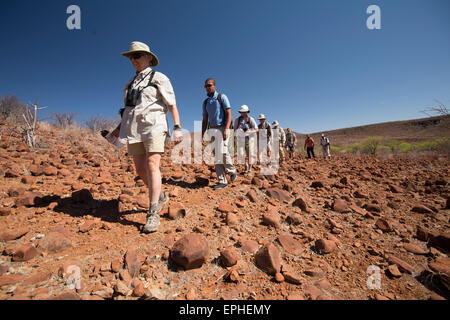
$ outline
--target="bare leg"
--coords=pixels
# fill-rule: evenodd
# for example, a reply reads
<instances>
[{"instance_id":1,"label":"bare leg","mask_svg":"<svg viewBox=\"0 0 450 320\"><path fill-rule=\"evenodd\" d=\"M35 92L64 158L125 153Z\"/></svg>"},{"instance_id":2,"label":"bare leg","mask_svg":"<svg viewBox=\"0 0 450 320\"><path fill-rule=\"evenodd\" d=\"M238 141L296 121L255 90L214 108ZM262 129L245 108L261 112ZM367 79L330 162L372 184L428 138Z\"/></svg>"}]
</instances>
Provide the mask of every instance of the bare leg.
<instances>
[{"instance_id":1,"label":"bare leg","mask_svg":"<svg viewBox=\"0 0 450 320\"><path fill-rule=\"evenodd\" d=\"M147 178L149 189L149 194L150 204L154 204L158 203L161 191L161 186L162 182L161 180L160 165L161 153L147 153L145 158L147 173Z\"/></svg>"}]
</instances>

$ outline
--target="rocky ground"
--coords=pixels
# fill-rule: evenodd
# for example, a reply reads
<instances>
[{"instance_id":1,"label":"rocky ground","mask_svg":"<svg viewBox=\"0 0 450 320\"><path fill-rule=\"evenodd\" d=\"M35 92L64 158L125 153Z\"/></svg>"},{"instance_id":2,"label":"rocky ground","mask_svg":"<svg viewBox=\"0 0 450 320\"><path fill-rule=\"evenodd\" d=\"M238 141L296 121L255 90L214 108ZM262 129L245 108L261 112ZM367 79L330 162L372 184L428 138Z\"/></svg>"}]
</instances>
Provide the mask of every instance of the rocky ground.
<instances>
[{"instance_id":1,"label":"rocky ground","mask_svg":"<svg viewBox=\"0 0 450 320\"><path fill-rule=\"evenodd\" d=\"M54 129L40 130L41 147L29 151L20 137L3 124L0 147L0 299L259 299L418 299L449 299L450 260L447 255L450 247L449 218L450 199L449 179L450 161L448 155L383 159L366 156L336 156L331 160L295 158L282 164L275 176L240 176L228 189L214 191L210 188L216 181L214 170L206 165L172 165L167 151L162 162L163 188L170 196L170 201L161 212L161 223L157 233L141 234L148 205L147 191L141 179L136 179L131 159L116 150L101 137L69 130Z\"/></svg>"}]
</instances>

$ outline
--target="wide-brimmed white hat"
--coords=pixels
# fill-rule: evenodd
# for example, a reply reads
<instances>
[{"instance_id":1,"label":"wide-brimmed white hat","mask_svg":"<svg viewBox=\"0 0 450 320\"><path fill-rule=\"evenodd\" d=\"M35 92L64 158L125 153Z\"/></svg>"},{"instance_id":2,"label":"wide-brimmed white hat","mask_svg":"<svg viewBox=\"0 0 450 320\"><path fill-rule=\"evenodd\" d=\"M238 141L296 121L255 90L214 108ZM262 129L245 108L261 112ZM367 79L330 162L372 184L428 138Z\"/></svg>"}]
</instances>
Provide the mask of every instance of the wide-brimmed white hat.
<instances>
[{"instance_id":1,"label":"wide-brimmed white hat","mask_svg":"<svg viewBox=\"0 0 450 320\"><path fill-rule=\"evenodd\" d=\"M272 124L272 125L277 126L279 125L278 121L276 119Z\"/></svg>"},{"instance_id":2,"label":"wide-brimmed white hat","mask_svg":"<svg viewBox=\"0 0 450 320\"><path fill-rule=\"evenodd\" d=\"M258 118L258 120L263 120L264 119L265 121L266 118L264 114L260 114Z\"/></svg>"},{"instance_id":3,"label":"wide-brimmed white hat","mask_svg":"<svg viewBox=\"0 0 450 320\"><path fill-rule=\"evenodd\" d=\"M249 113L250 111L247 105L242 105L239 110L238 112L243 113Z\"/></svg>"},{"instance_id":4,"label":"wide-brimmed white hat","mask_svg":"<svg viewBox=\"0 0 450 320\"><path fill-rule=\"evenodd\" d=\"M131 42L130 48L128 52L121 53L122 56L128 57L134 53L140 52L144 52L149 54L152 56L152 60L150 62L150 66L156 66L159 64L159 60L155 54L151 52L149 46L142 42L136 41L132 41L134 42Z\"/></svg>"}]
</instances>

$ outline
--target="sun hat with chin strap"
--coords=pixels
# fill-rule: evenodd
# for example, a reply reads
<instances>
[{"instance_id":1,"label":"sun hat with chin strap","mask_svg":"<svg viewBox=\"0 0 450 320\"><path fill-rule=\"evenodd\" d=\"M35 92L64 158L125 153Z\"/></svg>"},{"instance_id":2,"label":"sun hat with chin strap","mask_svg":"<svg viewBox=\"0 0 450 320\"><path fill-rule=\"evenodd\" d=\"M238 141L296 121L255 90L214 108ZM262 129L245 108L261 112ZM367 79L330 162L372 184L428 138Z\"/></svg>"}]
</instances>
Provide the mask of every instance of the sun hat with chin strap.
<instances>
[{"instance_id":1,"label":"sun hat with chin strap","mask_svg":"<svg viewBox=\"0 0 450 320\"><path fill-rule=\"evenodd\" d=\"M152 56L152 60L150 62L150 66L154 67L158 65L159 61L157 57L154 53L150 51L150 49L148 45L142 42L137 41L133 41L130 45L130 48L128 52L121 53L121 55L122 55L129 58L133 53L137 53L142 52L150 54Z\"/></svg>"}]
</instances>

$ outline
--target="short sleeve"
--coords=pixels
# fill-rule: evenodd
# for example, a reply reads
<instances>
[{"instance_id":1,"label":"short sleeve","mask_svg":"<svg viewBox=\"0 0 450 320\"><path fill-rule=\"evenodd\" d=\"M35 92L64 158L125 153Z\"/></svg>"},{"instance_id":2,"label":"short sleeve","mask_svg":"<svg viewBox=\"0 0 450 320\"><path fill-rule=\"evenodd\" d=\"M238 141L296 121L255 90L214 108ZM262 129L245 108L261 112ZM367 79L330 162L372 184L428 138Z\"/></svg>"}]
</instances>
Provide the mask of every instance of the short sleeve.
<instances>
[{"instance_id":1,"label":"short sleeve","mask_svg":"<svg viewBox=\"0 0 450 320\"><path fill-rule=\"evenodd\" d=\"M221 94L221 97L224 109L231 109L231 106L229 101L226 95L225 94Z\"/></svg>"},{"instance_id":2,"label":"short sleeve","mask_svg":"<svg viewBox=\"0 0 450 320\"><path fill-rule=\"evenodd\" d=\"M251 118L251 124L253 129L257 129L258 127L254 118Z\"/></svg>"},{"instance_id":3,"label":"short sleeve","mask_svg":"<svg viewBox=\"0 0 450 320\"><path fill-rule=\"evenodd\" d=\"M171 105L175 105L176 101L174 91L171 83L168 77L161 73L158 73L159 77L154 81L158 86L159 91L162 97L164 104L168 106Z\"/></svg>"}]
</instances>

